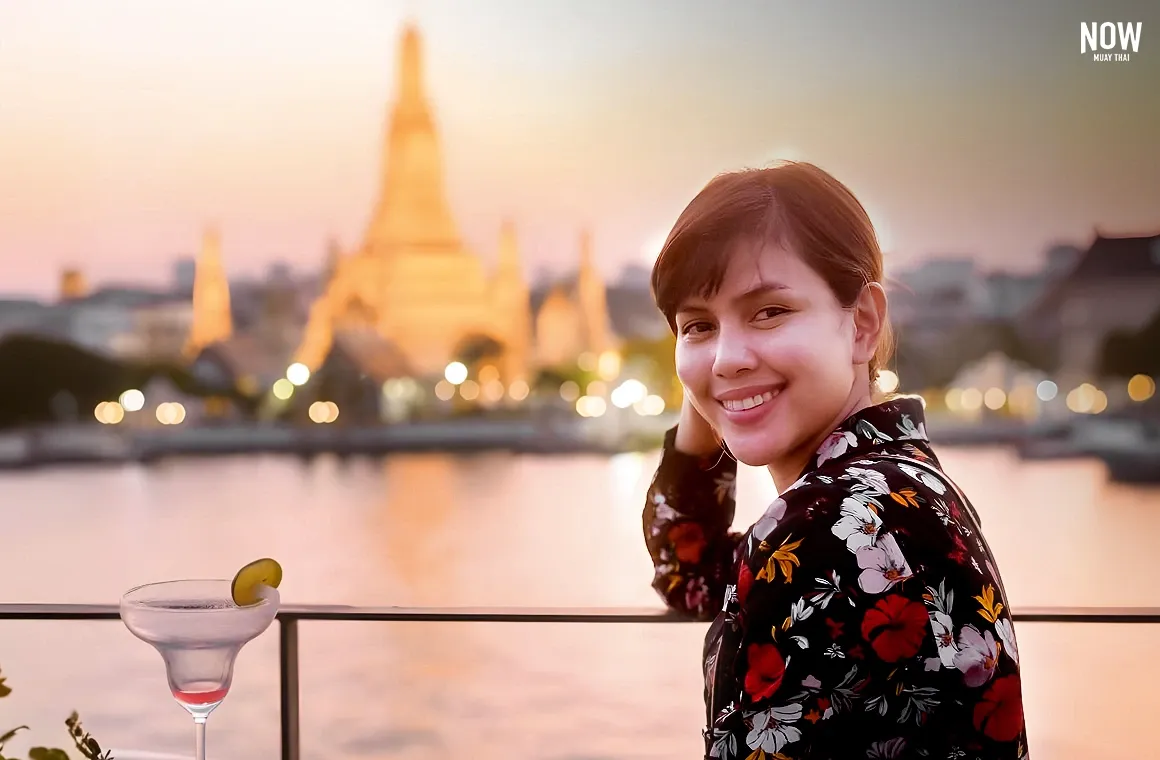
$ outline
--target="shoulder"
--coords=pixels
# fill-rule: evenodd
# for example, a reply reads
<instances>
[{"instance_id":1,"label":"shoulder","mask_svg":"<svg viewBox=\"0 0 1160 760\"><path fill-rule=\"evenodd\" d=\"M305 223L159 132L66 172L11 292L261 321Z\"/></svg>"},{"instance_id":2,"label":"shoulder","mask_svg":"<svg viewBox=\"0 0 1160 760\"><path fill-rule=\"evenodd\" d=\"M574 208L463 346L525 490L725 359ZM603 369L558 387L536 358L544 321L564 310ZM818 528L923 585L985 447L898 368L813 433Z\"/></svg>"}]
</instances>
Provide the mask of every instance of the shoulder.
<instances>
[{"instance_id":1,"label":"shoulder","mask_svg":"<svg viewBox=\"0 0 1160 760\"><path fill-rule=\"evenodd\" d=\"M923 466L887 458L869 456L833 462L809 473L781 494L752 527L748 546L751 562L766 562L776 551L791 549L804 561L808 556L817 571L826 566L844 567L856 577L863 593L880 594L923 569L933 569L946 563L969 562L963 538L971 536L971 530L959 522L965 515L948 493L947 481L927 471Z\"/></svg>"}]
</instances>

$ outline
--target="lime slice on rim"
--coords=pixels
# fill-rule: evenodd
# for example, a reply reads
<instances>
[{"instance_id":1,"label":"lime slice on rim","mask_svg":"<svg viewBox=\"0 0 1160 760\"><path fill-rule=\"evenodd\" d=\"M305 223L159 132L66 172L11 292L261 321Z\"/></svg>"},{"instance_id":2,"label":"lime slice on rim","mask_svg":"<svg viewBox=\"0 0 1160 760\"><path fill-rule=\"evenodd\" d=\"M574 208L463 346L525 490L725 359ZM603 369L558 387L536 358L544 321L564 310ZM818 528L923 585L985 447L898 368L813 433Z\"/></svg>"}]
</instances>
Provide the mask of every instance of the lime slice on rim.
<instances>
[{"instance_id":1,"label":"lime slice on rim","mask_svg":"<svg viewBox=\"0 0 1160 760\"><path fill-rule=\"evenodd\" d=\"M262 586L277 588L282 580L283 569L276 560L269 558L263 558L250 563L239 570L232 581L231 590L233 601L240 606L247 606L255 604L261 601L260 590Z\"/></svg>"}]
</instances>

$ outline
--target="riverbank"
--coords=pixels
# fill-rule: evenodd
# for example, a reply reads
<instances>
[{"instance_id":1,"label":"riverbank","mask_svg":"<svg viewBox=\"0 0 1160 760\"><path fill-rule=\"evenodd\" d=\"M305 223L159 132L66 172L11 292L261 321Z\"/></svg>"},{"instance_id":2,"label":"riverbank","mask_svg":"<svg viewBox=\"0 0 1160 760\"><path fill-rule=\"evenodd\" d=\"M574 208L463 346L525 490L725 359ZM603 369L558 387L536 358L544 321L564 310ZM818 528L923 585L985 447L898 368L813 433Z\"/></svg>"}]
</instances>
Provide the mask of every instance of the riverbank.
<instances>
[{"instance_id":1,"label":"riverbank","mask_svg":"<svg viewBox=\"0 0 1160 760\"><path fill-rule=\"evenodd\" d=\"M90 425L45 427L0 433L0 469L151 462L180 457L228 456L246 454L276 454L309 457L325 454L344 456L381 456L401 452L465 453L495 451L549 455L611 454L660 448L665 430L677 421L671 415L628 426L609 420L552 417L536 418L463 418L412 422L371 427L261 425L177 426L143 429ZM1092 458L1103 460L1113 481L1140 483L1160 483L1160 437L1155 426L1136 419L1077 417L1066 420L1031 423L1001 419L970 423L938 418L928 420L928 433L934 445L968 447L1001 446L1014 448L1021 458L1030 460Z\"/></svg>"}]
</instances>

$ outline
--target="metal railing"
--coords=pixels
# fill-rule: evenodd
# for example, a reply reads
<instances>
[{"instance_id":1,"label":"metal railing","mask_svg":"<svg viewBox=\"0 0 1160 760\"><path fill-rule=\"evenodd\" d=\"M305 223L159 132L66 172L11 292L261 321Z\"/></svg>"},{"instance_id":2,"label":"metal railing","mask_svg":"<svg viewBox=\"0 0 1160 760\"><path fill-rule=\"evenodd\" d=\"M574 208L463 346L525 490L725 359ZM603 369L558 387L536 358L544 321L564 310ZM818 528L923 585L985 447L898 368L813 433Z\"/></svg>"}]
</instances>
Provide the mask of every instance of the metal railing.
<instances>
[{"instance_id":1,"label":"metal railing","mask_svg":"<svg viewBox=\"0 0 1160 760\"><path fill-rule=\"evenodd\" d=\"M666 610L619 608L606 609L420 608L380 608L316 605L289 605L281 607L277 617L279 641L280 697L280 739L282 760L300 760L298 622L303 621L344 622L398 622L617 623L627 624L693 622ZM1013 621L1047 623L1160 624L1160 608L1064 608L1028 607L1012 612ZM113 605L41 604L0 604L0 620L46 621L51 620L120 620L119 608Z\"/></svg>"}]
</instances>

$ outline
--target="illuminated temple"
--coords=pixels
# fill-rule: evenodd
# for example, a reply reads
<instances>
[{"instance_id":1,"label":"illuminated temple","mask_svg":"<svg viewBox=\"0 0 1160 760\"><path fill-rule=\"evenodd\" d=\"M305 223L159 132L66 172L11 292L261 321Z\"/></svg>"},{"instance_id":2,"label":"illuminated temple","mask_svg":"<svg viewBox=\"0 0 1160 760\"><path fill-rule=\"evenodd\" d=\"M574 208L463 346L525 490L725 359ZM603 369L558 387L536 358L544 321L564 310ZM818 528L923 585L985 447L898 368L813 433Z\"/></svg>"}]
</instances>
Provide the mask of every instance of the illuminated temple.
<instances>
[{"instance_id":1,"label":"illuminated temple","mask_svg":"<svg viewBox=\"0 0 1160 760\"><path fill-rule=\"evenodd\" d=\"M333 345L347 340L370 341L399 357L399 363L416 375L440 375L447 363L468 354L493 356L504 383L527 379L534 368L572 361L583 352L599 352L612 347L603 282L592 263L588 233L581 235L577 276L573 284L555 289L535 314L532 309L528 284L521 262L514 223L506 221L499 228L497 266L490 273L463 240L447 200L442 153L431 106L424 88L422 42L416 27L405 27L399 49L395 100L386 121L378 195L360 244L355 250L335 255L323 294L313 303L295 360L315 369L325 360Z\"/></svg>"}]
</instances>

